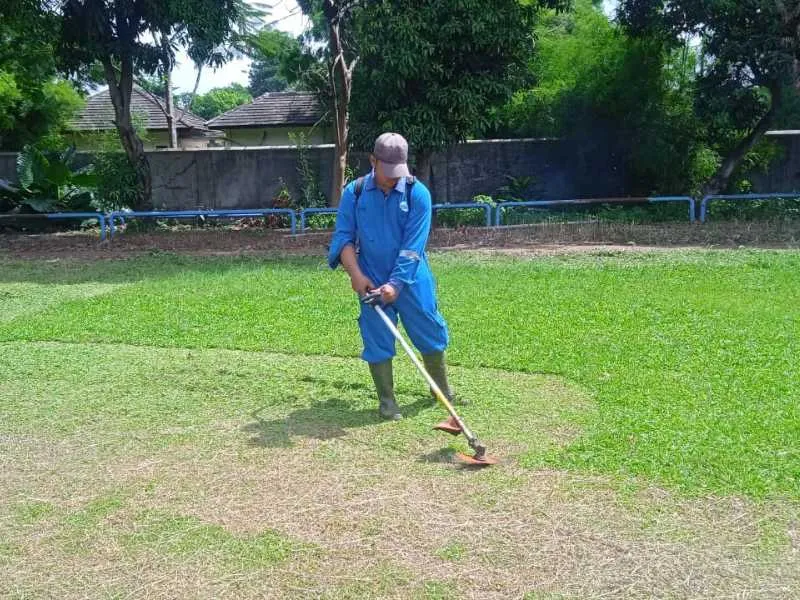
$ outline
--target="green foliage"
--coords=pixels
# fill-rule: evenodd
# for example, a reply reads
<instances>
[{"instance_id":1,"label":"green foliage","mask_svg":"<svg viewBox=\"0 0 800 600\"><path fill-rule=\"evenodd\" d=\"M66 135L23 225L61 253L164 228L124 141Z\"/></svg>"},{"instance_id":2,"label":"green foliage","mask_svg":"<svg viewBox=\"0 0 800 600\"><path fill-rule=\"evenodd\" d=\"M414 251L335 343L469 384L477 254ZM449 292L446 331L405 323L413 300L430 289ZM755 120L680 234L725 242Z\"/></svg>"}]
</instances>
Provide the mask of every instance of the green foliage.
<instances>
[{"instance_id":1,"label":"green foliage","mask_svg":"<svg viewBox=\"0 0 800 600\"><path fill-rule=\"evenodd\" d=\"M239 84L233 84L220 88L214 88L204 94L197 95L192 105L191 112L206 119L210 119L239 106L245 104L252 102L253 98L247 88ZM178 100L183 107L188 103L190 94L182 94Z\"/></svg>"},{"instance_id":2,"label":"green foliage","mask_svg":"<svg viewBox=\"0 0 800 600\"><path fill-rule=\"evenodd\" d=\"M247 53L253 60L250 68L249 79L249 90L254 98L268 92L277 92L286 90L289 86L289 78L296 82L299 76L295 77L291 70L292 57L297 57L300 53L300 42L286 33L270 28L266 28L247 38Z\"/></svg>"},{"instance_id":3,"label":"green foliage","mask_svg":"<svg viewBox=\"0 0 800 600\"><path fill-rule=\"evenodd\" d=\"M368 149L377 135L384 131L397 131L403 134L417 153L424 154L487 131L497 118L492 109L505 103L527 79L525 65L532 59L534 46L531 34L538 3L521 4L516 0L462 0L458 2L427 2L419 0L386 0L368 4L355 20L355 31L360 59L355 72L352 100L353 135L356 146Z\"/></svg>"},{"instance_id":4,"label":"green foliage","mask_svg":"<svg viewBox=\"0 0 800 600\"><path fill-rule=\"evenodd\" d=\"M267 58L255 61L250 66L248 90L253 97L257 97L268 92L279 92L287 90L289 86L287 79L280 74L281 64L279 58Z\"/></svg>"},{"instance_id":5,"label":"green foliage","mask_svg":"<svg viewBox=\"0 0 800 600\"><path fill-rule=\"evenodd\" d=\"M136 78L136 83L142 88L148 92L162 99L166 97L166 88L164 78L157 75L151 75L143 74Z\"/></svg>"},{"instance_id":6,"label":"green foliage","mask_svg":"<svg viewBox=\"0 0 800 600\"><path fill-rule=\"evenodd\" d=\"M296 202L294 207L298 208L325 207L327 204L327 200L320 187L318 174L310 161L308 154L308 146L306 137L303 132L289 134L290 140L296 145L298 158L297 171L300 178L300 197Z\"/></svg>"},{"instance_id":7,"label":"green foliage","mask_svg":"<svg viewBox=\"0 0 800 600\"><path fill-rule=\"evenodd\" d=\"M501 113L507 129L500 131L504 134L540 137L564 137L573 140L579 153L603 152L613 157L623 169L626 187L632 194L683 193L696 190L713 172L717 159L709 156L708 147L695 137L698 127L693 105L693 80L696 57L688 45L670 51L659 40L631 38L612 23L591 1L580 0L571 14L548 13L537 26L538 53L530 64L530 74L537 86L519 91Z\"/></svg>"},{"instance_id":8,"label":"green foliage","mask_svg":"<svg viewBox=\"0 0 800 600\"><path fill-rule=\"evenodd\" d=\"M36 4L25 0L10 0L0 8L0 150L18 150L27 144L35 144L41 148L55 148L64 146L60 134L64 126L77 112L83 104L81 96L70 83L57 79L54 48L57 34L58 20L51 15L42 14L36 8Z\"/></svg>"},{"instance_id":9,"label":"green foliage","mask_svg":"<svg viewBox=\"0 0 800 600\"><path fill-rule=\"evenodd\" d=\"M620 20L628 30L641 39L656 39L677 48L690 36L701 40L699 72L694 98L698 116L698 132L723 159L707 189L712 192L727 187L730 177L726 170L742 168L741 162L753 143L779 118L784 106L790 104L797 108L797 57L800 53L800 14L794 6L771 0L753 0L749 2L731 2L727 0L681 0L666 4L658 0L624 0L620 5Z\"/></svg>"},{"instance_id":10,"label":"green foliage","mask_svg":"<svg viewBox=\"0 0 800 600\"><path fill-rule=\"evenodd\" d=\"M122 148L118 134L114 131L106 131L96 135L96 143L97 151L93 157L94 171L97 181L97 187L94 204L97 210L108 212L115 210L130 209L134 207L136 202L137 179L135 172ZM145 126L144 119L140 116L134 114L133 123L138 136L143 140L147 140L148 136Z\"/></svg>"},{"instance_id":11,"label":"green foliage","mask_svg":"<svg viewBox=\"0 0 800 600\"><path fill-rule=\"evenodd\" d=\"M126 155L122 151L97 153L94 160L95 168L95 174L97 178L97 191L95 205L98 210L105 211L121 210L135 206L136 198L136 175Z\"/></svg>"},{"instance_id":12,"label":"green foliage","mask_svg":"<svg viewBox=\"0 0 800 600\"><path fill-rule=\"evenodd\" d=\"M12 184L4 180L0 180L0 213L12 210L19 212L89 211L93 209L92 205L97 179L90 166L76 167L74 149L69 149L56 156L48 156L36 147L26 146L17 158L17 184Z\"/></svg>"},{"instance_id":13,"label":"green foliage","mask_svg":"<svg viewBox=\"0 0 800 600\"><path fill-rule=\"evenodd\" d=\"M531 176L521 176L517 177L506 175L505 177L508 183L500 187L497 191L496 196L499 201L507 200L510 201L521 201L532 200L529 194L534 187L535 178Z\"/></svg>"},{"instance_id":14,"label":"green foliage","mask_svg":"<svg viewBox=\"0 0 800 600\"><path fill-rule=\"evenodd\" d=\"M468 226L481 227L485 227L486 223L486 214L485 209L477 208L464 208L437 210L434 215L434 225L444 227L464 227ZM484 195L478 195L473 198L472 202L491 206L493 211L497 205L492 197Z\"/></svg>"}]
</instances>

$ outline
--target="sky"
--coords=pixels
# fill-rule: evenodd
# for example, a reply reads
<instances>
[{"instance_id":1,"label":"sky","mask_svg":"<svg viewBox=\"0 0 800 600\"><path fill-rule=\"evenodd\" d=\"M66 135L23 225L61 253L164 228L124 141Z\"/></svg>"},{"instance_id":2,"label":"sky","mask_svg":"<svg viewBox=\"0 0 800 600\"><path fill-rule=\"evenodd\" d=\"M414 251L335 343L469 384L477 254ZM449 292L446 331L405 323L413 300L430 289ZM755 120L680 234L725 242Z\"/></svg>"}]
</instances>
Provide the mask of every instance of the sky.
<instances>
[{"instance_id":1,"label":"sky","mask_svg":"<svg viewBox=\"0 0 800 600\"><path fill-rule=\"evenodd\" d=\"M213 88L226 86L233 83L248 84L249 59L243 58L230 61L217 70L204 67L197 93L204 93ZM274 28L285 31L298 36L305 27L304 18L300 12L294 0L269 0L257 4L268 4L273 6L265 20L267 23L276 22ZM177 88L177 93L191 92L195 83L197 72L191 60L183 53L179 53L177 57L177 65L173 72L173 86ZM248 3L255 3L248 0Z\"/></svg>"},{"instance_id":2,"label":"sky","mask_svg":"<svg viewBox=\"0 0 800 600\"><path fill-rule=\"evenodd\" d=\"M203 71L197 93L204 93L215 87L223 87L233 83L248 84L248 75L250 60L246 58L231 60L219 69L213 70L207 67ZM266 22L274 22L274 28L296 35L301 33L306 24L303 16L294 0L268 0L259 4L268 4L272 6ZM173 72L173 84L177 89L177 93L191 92L194 87L197 73L193 63L189 60L185 53L180 53L177 58L177 65ZM613 16L618 0L603 0L603 10L608 16Z\"/></svg>"}]
</instances>

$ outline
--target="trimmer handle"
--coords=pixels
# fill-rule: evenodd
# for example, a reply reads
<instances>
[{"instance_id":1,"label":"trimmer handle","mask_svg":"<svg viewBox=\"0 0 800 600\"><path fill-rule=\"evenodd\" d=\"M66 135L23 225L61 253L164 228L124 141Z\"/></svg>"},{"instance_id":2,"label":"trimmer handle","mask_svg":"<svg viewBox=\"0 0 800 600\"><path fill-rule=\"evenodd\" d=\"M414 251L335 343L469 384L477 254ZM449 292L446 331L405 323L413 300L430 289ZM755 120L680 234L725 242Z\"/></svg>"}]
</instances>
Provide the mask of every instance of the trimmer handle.
<instances>
[{"instance_id":1,"label":"trimmer handle","mask_svg":"<svg viewBox=\"0 0 800 600\"><path fill-rule=\"evenodd\" d=\"M378 306L382 304L382 296L381 292L377 290L372 291L368 292L360 299L363 303L369 306Z\"/></svg>"}]
</instances>

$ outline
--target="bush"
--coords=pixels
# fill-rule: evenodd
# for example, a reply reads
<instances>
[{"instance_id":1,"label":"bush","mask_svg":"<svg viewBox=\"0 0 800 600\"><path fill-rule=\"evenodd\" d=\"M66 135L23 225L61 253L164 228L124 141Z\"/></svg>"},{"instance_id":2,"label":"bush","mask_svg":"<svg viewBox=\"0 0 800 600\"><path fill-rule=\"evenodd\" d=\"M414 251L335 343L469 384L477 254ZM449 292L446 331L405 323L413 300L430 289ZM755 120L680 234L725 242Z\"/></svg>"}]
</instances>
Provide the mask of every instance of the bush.
<instances>
[{"instance_id":1,"label":"bush","mask_svg":"<svg viewBox=\"0 0 800 600\"><path fill-rule=\"evenodd\" d=\"M5 180L0 180L0 212L37 213L68 211L92 211L97 180L92 165L76 168L74 147L57 154L45 153L33 146L25 146L17 158L16 174L18 182L14 184Z\"/></svg>"},{"instance_id":2,"label":"bush","mask_svg":"<svg viewBox=\"0 0 800 600\"><path fill-rule=\"evenodd\" d=\"M463 208L439 210L434 213L434 225L444 227L457 227L472 226L481 227L486 225L486 216L485 209L477 208ZM496 205L495 201L489 196L483 195L473 197L472 202L491 206L493 210ZM441 204L437 206L448 206L445 204Z\"/></svg>"}]
</instances>

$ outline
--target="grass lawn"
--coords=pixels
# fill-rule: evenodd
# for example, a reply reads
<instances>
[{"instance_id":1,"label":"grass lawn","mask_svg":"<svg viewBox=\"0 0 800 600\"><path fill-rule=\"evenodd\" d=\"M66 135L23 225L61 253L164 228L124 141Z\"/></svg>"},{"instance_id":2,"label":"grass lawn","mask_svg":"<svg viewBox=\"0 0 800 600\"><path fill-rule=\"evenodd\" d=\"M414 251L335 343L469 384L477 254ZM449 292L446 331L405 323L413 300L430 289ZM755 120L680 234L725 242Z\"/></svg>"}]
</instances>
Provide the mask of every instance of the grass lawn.
<instances>
[{"instance_id":1,"label":"grass lawn","mask_svg":"<svg viewBox=\"0 0 800 600\"><path fill-rule=\"evenodd\" d=\"M451 378L456 391L472 400L462 415L504 464L481 472L459 469L451 459L466 443L429 430L445 413L430 401L420 377L402 354L396 362L399 400L407 418L399 423L379 422L367 369L358 358L357 308L344 274L327 270L320 259L198 258L169 255L93 263L0 261L0 597L377 598L796 597L800 594L800 403L800 252L744 250L582 254L546 257L434 253L442 310L451 329Z\"/></svg>"}]
</instances>

